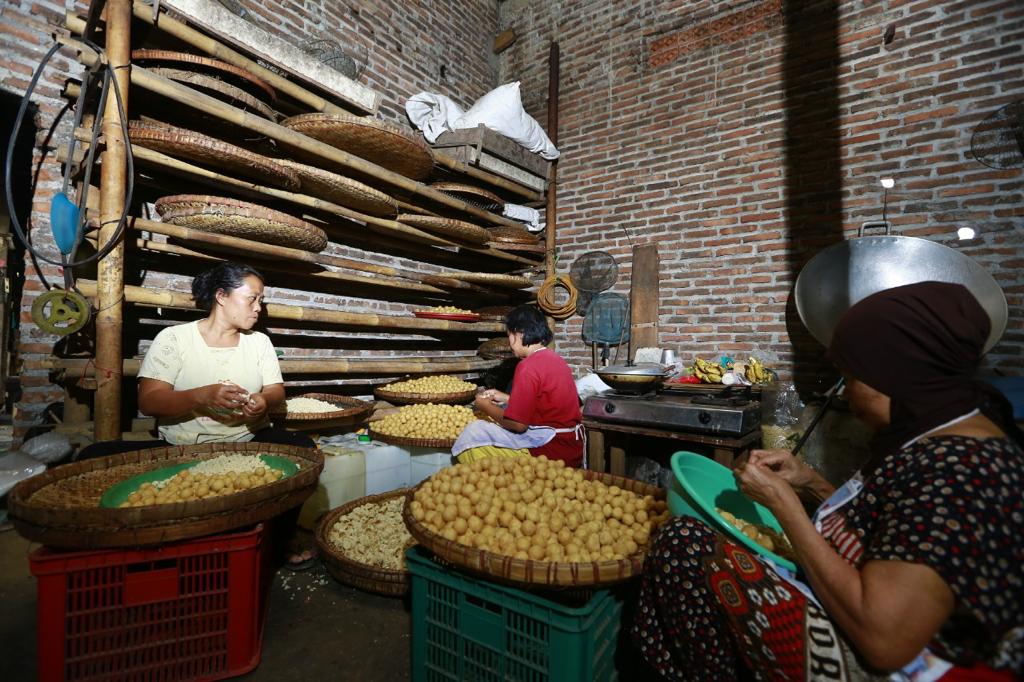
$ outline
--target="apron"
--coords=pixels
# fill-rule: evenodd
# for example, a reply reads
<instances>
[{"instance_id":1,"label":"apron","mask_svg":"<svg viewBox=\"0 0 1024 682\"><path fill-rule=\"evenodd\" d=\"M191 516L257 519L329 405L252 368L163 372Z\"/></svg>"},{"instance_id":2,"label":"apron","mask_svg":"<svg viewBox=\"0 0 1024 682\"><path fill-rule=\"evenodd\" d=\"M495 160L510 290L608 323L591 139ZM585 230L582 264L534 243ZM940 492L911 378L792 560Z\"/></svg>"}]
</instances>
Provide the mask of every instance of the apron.
<instances>
[{"instance_id":1,"label":"apron","mask_svg":"<svg viewBox=\"0 0 1024 682\"><path fill-rule=\"evenodd\" d=\"M574 433L577 441L583 439L585 452L585 431L582 424L566 428L556 428L548 426L529 426L524 433L514 433L493 422L485 420L475 420L464 429L453 445L452 454L456 457L463 452L472 448L486 445L511 449L532 449L542 447L561 433Z\"/></svg>"}]
</instances>

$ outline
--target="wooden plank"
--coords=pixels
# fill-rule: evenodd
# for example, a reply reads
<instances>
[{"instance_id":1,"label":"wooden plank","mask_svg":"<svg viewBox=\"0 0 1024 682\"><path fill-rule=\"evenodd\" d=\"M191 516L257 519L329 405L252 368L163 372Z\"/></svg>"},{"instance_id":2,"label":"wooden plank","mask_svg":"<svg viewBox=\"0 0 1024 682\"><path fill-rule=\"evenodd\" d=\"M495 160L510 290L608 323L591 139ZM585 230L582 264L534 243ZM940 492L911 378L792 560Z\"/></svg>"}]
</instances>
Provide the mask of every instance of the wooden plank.
<instances>
[{"instance_id":1,"label":"wooden plank","mask_svg":"<svg viewBox=\"0 0 1024 682\"><path fill-rule=\"evenodd\" d=\"M659 285L659 260L656 244L634 246L633 253L630 300L631 318L631 341L633 348L652 347L659 347L658 318L660 300Z\"/></svg>"},{"instance_id":2,"label":"wooden plank","mask_svg":"<svg viewBox=\"0 0 1024 682\"><path fill-rule=\"evenodd\" d=\"M387 360L367 358L352 359L344 358L313 358L306 360L294 360L282 359L279 363L283 375L368 375L473 373L492 368L500 364L500 360L486 360L481 358L466 356L465 360L454 360L449 357L422 357ZM116 369L104 369L97 371L95 360L90 358L62 358L51 357L38 360L26 360L25 369L52 369L65 370L70 373L69 379L88 378L98 374L108 376L136 376L142 362L142 358L128 358L123 360L121 374L117 374Z\"/></svg>"},{"instance_id":3,"label":"wooden plank","mask_svg":"<svg viewBox=\"0 0 1024 682\"><path fill-rule=\"evenodd\" d=\"M497 35L494 40L492 48L493 53L497 55L504 51L516 41L517 35L513 28L509 28Z\"/></svg>"},{"instance_id":4,"label":"wooden plank","mask_svg":"<svg viewBox=\"0 0 1024 682\"><path fill-rule=\"evenodd\" d=\"M382 100L382 95L331 68L280 38L237 16L213 0L163 0L163 3L185 16L192 22L221 39L297 76L306 85L330 94L350 107L369 114L376 114Z\"/></svg>"}]
</instances>

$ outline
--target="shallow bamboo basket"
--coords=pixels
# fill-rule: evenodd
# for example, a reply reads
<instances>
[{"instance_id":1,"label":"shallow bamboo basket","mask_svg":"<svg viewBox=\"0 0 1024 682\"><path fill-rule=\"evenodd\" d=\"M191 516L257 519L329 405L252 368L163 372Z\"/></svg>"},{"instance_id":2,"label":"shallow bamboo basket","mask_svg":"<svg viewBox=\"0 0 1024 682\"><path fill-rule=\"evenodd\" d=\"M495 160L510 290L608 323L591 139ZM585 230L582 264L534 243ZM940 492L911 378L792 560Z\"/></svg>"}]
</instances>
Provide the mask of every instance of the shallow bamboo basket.
<instances>
[{"instance_id":1,"label":"shallow bamboo basket","mask_svg":"<svg viewBox=\"0 0 1024 682\"><path fill-rule=\"evenodd\" d=\"M62 465L18 484L8 496L8 512L16 530L26 538L49 546L80 549L142 546L159 544L219 533L267 520L303 503L315 489L323 466L323 455L317 450L286 445L259 443L218 443L146 449ZM276 455L288 458L301 467L295 475L246 491L207 499L149 506L110 509L99 506L102 495L110 486L139 474L180 463L202 460L231 453Z\"/></svg>"},{"instance_id":2,"label":"shallow bamboo basket","mask_svg":"<svg viewBox=\"0 0 1024 682\"><path fill-rule=\"evenodd\" d=\"M375 397L393 404L424 404L429 403L440 404L463 405L472 402L476 394L476 389L447 393L424 393L393 391L389 390L385 387L378 387L374 389Z\"/></svg>"},{"instance_id":3,"label":"shallow bamboo basket","mask_svg":"<svg viewBox=\"0 0 1024 682\"><path fill-rule=\"evenodd\" d=\"M407 493L402 518L416 541L442 559L458 567L500 582L553 587L593 587L610 585L628 580L640 574L650 543L628 558L620 560L579 563L536 561L511 557L471 547L447 540L427 528L412 517L410 503L422 483ZM598 480L643 495L652 495L656 499L665 500L666 490L642 482L604 473L585 471L587 480Z\"/></svg>"},{"instance_id":4,"label":"shallow bamboo basket","mask_svg":"<svg viewBox=\"0 0 1024 682\"><path fill-rule=\"evenodd\" d=\"M434 438L418 438L393 436L376 431L371 428L369 432L372 438L375 440L393 445L422 447L449 450L455 444L455 439Z\"/></svg>"},{"instance_id":5,"label":"shallow bamboo basket","mask_svg":"<svg viewBox=\"0 0 1024 682\"><path fill-rule=\"evenodd\" d=\"M279 405L270 411L270 417L288 422L299 421L317 421L341 419L357 420L373 410L373 403L347 396L322 393L306 393L296 397L302 397L321 400L332 404L337 408L336 410L317 413L300 413L287 411L286 402Z\"/></svg>"},{"instance_id":6,"label":"shallow bamboo basket","mask_svg":"<svg viewBox=\"0 0 1024 682\"><path fill-rule=\"evenodd\" d=\"M327 513L317 527L315 536L319 554L328 570L339 582L367 591L388 596L401 597L408 593L410 582L410 573L406 570L398 570L381 568L350 559L329 540L330 532L337 520L363 505L385 502L392 499L405 496L407 490L403 489L364 497L350 502Z\"/></svg>"}]
</instances>

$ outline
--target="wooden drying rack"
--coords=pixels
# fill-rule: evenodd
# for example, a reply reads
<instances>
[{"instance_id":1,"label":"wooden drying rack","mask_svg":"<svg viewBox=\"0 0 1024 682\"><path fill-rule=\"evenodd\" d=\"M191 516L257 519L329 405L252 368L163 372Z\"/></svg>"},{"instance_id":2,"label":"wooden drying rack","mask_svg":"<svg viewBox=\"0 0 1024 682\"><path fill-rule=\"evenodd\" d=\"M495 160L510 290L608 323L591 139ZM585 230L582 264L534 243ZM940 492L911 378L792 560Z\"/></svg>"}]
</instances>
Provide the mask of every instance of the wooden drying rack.
<instances>
[{"instance_id":1,"label":"wooden drying rack","mask_svg":"<svg viewBox=\"0 0 1024 682\"><path fill-rule=\"evenodd\" d=\"M79 291L96 301L96 351L94 359L49 359L25 364L66 372L65 421L70 426L87 421L87 407L77 384L94 388L94 436L97 441L120 438L122 378L136 375L141 360L123 357L123 304L194 310L189 294L124 285L125 242L157 256L214 260L218 258L177 244L146 239L141 231L225 248L252 258L273 259L272 270L290 272L300 263L347 268L361 274L302 271L311 293L322 293L331 286L352 285L370 293L359 295L370 299L396 293L433 301L452 301L452 294L491 296L502 302L510 293L445 277L324 254L282 248L240 238L212 234L133 217L119 243L98 265L97 281L78 281ZM130 113L129 84L256 134L298 147L330 163L368 176L402 194L402 210L429 214L433 211L415 203L422 198L485 224L519 226L516 222L474 206L432 188L136 66L130 67L132 17L138 19L210 56L249 70L310 111L348 113L345 109L269 69L223 43L140 0L92 0L86 19L69 12L64 21L69 33L94 38L103 21L104 55L71 36L58 33L57 39L73 50L84 67L94 67L105 59L114 69L126 113ZM331 214L374 234L376 245L421 256L418 260L472 269L482 255L505 270L553 269L554 220L550 213L543 261L493 247L470 247L390 219L369 216L318 197L271 188L233 178L133 144L132 151L138 165L174 175L191 182L253 197L288 202L301 209ZM113 237L127 187L126 149L114 96L108 97L102 116L102 138L98 141L101 170L98 202L89 202L87 238L103 245ZM462 332L498 335L504 327L495 322L461 323L267 303L268 318L304 323L412 334ZM312 358L280 361L285 374L339 374L480 372L499 362L475 358L383 358ZM435 150L435 163L444 169L496 187L526 203L545 201L545 197L531 189L466 164ZM84 128L74 131L80 149L92 141ZM69 159L64 148L62 161L80 163L82 152ZM64 95L77 96L77 86L69 83Z\"/></svg>"}]
</instances>

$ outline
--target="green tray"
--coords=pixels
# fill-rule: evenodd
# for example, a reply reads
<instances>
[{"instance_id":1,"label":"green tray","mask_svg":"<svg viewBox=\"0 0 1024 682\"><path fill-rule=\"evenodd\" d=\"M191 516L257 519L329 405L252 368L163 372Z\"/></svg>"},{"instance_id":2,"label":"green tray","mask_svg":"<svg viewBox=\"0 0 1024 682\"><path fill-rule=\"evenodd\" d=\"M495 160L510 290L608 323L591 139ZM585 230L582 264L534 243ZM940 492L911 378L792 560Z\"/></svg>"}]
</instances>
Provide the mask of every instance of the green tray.
<instances>
[{"instance_id":1,"label":"green tray","mask_svg":"<svg viewBox=\"0 0 1024 682\"><path fill-rule=\"evenodd\" d=\"M124 480L112 486L105 491L100 501L100 506L106 508L118 508L125 502L131 493L135 492L144 484L164 480L199 464L203 460L198 460L169 466L147 472ZM273 455L258 455L264 464L270 468L279 470L283 473L282 480L296 473L299 469L298 465L289 458Z\"/></svg>"}]
</instances>

